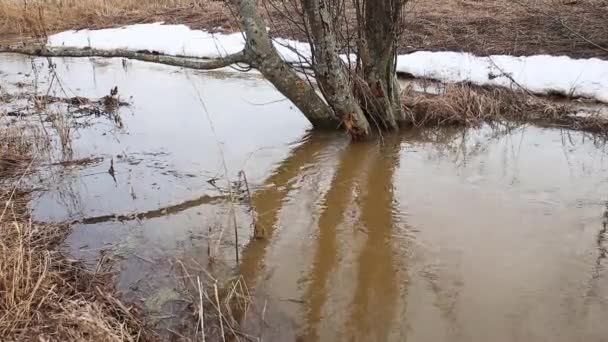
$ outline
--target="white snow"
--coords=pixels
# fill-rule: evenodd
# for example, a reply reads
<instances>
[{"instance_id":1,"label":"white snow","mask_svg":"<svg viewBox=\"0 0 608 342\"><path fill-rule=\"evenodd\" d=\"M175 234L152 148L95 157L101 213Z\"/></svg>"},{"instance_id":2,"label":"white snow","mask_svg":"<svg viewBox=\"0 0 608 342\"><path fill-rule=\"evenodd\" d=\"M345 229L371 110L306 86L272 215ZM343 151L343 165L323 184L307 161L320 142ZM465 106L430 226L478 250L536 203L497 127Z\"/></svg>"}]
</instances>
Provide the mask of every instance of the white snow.
<instances>
[{"instance_id":1,"label":"white snow","mask_svg":"<svg viewBox=\"0 0 608 342\"><path fill-rule=\"evenodd\" d=\"M509 87L515 87L513 80L519 85L533 93L544 94L555 92L569 95L585 97L608 103L608 61L597 59L573 59L568 57L541 55L527 57L503 56L478 57L467 53L453 52L420 52L398 56L397 68L399 72L411 74L416 77L424 77L446 82L470 82L480 85L493 85ZM213 34L205 31L193 30L184 25L165 25L161 23L132 25L115 29L67 31L48 37L48 47L62 47L107 49L148 50L170 55L211 58L217 58L243 50L245 42L242 33L225 34L221 33ZM274 41L275 46L286 61L292 63L304 63L311 55L310 46L306 43L280 38Z\"/></svg>"},{"instance_id":2,"label":"white snow","mask_svg":"<svg viewBox=\"0 0 608 342\"><path fill-rule=\"evenodd\" d=\"M509 87L516 87L520 86L535 94L546 94L554 92L567 95L585 97L608 103L608 61L593 58L589 59L574 59L564 56L539 55L526 57L519 57L504 55L499 55L487 57L478 57L467 53L449 52L417 52L407 55L398 56L397 68L399 72L409 73L417 77L424 77L438 80L444 82L470 82L480 85L493 85Z\"/></svg>"},{"instance_id":3,"label":"white snow","mask_svg":"<svg viewBox=\"0 0 608 342\"><path fill-rule=\"evenodd\" d=\"M193 30L184 25L165 25L161 22L150 24L139 24L116 28L97 30L66 31L48 37L47 46L52 47L91 48L104 50L121 49L136 51L142 50L155 51L159 53L176 56L200 57L205 58L218 58L241 51L245 45L244 35L240 33L225 34L221 33L215 34L199 30ZM286 39L275 39L275 46L284 59L291 63L305 62L301 56L311 56L309 44Z\"/></svg>"},{"instance_id":4,"label":"white snow","mask_svg":"<svg viewBox=\"0 0 608 342\"><path fill-rule=\"evenodd\" d=\"M164 25L160 23L140 24L118 28L95 30L65 31L48 37L47 45L51 47L93 48L100 49L126 49L135 51L142 50L156 51L163 54L184 56L217 58L241 51L244 45L244 39L240 33L214 35L204 31L192 30L184 25Z\"/></svg>"}]
</instances>

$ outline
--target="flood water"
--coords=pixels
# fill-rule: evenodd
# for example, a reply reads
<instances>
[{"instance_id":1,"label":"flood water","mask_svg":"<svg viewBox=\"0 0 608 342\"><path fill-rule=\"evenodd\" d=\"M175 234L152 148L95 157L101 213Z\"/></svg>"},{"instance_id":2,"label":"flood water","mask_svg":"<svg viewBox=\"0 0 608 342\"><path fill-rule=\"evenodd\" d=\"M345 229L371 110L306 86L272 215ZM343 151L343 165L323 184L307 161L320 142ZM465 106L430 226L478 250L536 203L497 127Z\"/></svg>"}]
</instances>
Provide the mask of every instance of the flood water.
<instances>
[{"instance_id":1,"label":"flood water","mask_svg":"<svg viewBox=\"0 0 608 342\"><path fill-rule=\"evenodd\" d=\"M253 296L252 313L241 322L248 332L267 341L608 341L608 296L607 253L608 150L601 141L580 133L526 126L510 130L488 128L412 130L366 143L351 143L341 134L313 133L304 118L268 84L252 73L219 72L205 73L121 60L54 59L63 86L75 95L101 97L114 85L133 105L120 111L125 128L118 129L102 121L74 133L74 158L97 158L94 162L70 168L31 204L36 220L54 222L77 221L62 248L93 267L105 257L116 263L118 285L126 299L142 302L161 325L171 307L167 302L180 300L177 264L197 265L216 275L242 275ZM226 176L235 183L241 170L247 175L258 225L266 239L252 239L252 216L247 199L236 202L239 262L235 258L235 232L230 227L232 207L226 199ZM31 75L32 60L18 55L0 55L1 82L8 86ZM115 179L107 173L113 159Z\"/></svg>"}]
</instances>

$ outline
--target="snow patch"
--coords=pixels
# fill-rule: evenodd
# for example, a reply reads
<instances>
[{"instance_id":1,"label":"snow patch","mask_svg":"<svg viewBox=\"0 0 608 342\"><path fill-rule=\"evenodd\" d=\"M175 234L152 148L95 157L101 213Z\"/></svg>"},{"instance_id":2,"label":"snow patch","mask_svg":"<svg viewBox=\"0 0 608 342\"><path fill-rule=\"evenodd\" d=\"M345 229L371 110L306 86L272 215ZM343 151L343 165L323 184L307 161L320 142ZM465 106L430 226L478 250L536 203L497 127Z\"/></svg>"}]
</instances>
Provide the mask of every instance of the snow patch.
<instances>
[{"instance_id":1,"label":"snow patch","mask_svg":"<svg viewBox=\"0 0 608 342\"><path fill-rule=\"evenodd\" d=\"M117 28L94 30L65 31L49 37L47 43L49 47L84 48L91 48L103 50L120 49L134 51L154 51L165 55L210 58L220 58L243 50L245 43L244 35L240 33L225 34L221 33L211 33L199 30L193 30L184 25L165 25L161 22L150 24L138 24ZM276 48L284 59L291 63L303 62L302 55L308 58L311 54L309 44L287 39L276 39L274 43Z\"/></svg>"},{"instance_id":2,"label":"snow patch","mask_svg":"<svg viewBox=\"0 0 608 342\"><path fill-rule=\"evenodd\" d=\"M485 57L478 57L467 53L447 52L421 52L398 56L397 68L398 72L409 73L416 77L424 77L446 82L469 82L479 85L488 85L510 87L520 86L535 94L550 94L555 93L596 99L602 102L608 102L608 61L601 60L596 58L586 59L574 59L564 56L539 55L526 57L517 57L505 55L500 55Z\"/></svg>"},{"instance_id":3,"label":"snow patch","mask_svg":"<svg viewBox=\"0 0 608 342\"><path fill-rule=\"evenodd\" d=\"M589 98L608 103L608 61L597 59L573 59L568 57L541 55L526 57L519 57L504 55L485 57L478 57L467 53L451 52L419 52L398 56L397 67L398 72L411 74L416 77L424 77L446 82L469 82L479 85L487 85L515 87L514 82L531 92L539 94L548 94L555 93ZM244 36L240 33L227 34L221 33L213 34L205 31L193 30L184 25L165 25L161 23L132 25L119 28L96 30L67 31L48 37L48 47L92 48L105 50L124 49L133 51L146 50L169 55L209 58L218 58L241 51L245 44ZM281 56L289 63L301 63L306 65L311 56L310 46L306 43L277 37L274 43Z\"/></svg>"}]
</instances>

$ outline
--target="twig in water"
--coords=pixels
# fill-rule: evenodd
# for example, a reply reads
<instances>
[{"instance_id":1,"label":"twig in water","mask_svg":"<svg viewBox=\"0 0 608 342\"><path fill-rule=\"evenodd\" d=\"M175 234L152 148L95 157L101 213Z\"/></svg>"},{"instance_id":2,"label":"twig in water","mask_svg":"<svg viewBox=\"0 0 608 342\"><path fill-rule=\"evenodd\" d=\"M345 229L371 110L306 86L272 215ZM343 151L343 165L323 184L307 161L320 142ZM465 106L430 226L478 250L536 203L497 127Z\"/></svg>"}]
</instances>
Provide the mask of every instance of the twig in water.
<instances>
[{"instance_id":1,"label":"twig in water","mask_svg":"<svg viewBox=\"0 0 608 342\"><path fill-rule=\"evenodd\" d=\"M202 338L202 342L205 342L205 336L204 317L203 296L201 281L199 276L197 276L197 280L199 295L199 317L201 329Z\"/></svg>"},{"instance_id":2,"label":"twig in water","mask_svg":"<svg viewBox=\"0 0 608 342\"><path fill-rule=\"evenodd\" d=\"M252 213L252 226L254 229L254 234L255 236L256 226L257 226L256 221L253 203L252 200L250 189L247 178L246 174L243 169L240 172L240 176L242 176L246 189L249 208L250 213Z\"/></svg>"},{"instance_id":3,"label":"twig in water","mask_svg":"<svg viewBox=\"0 0 608 342\"><path fill-rule=\"evenodd\" d=\"M215 297L217 304L217 309L219 314L218 317L220 324L221 333L223 342L225 342L225 335L223 323L221 308L221 304L219 299L219 295L218 291L217 282L215 282L214 285L214 289Z\"/></svg>"}]
</instances>

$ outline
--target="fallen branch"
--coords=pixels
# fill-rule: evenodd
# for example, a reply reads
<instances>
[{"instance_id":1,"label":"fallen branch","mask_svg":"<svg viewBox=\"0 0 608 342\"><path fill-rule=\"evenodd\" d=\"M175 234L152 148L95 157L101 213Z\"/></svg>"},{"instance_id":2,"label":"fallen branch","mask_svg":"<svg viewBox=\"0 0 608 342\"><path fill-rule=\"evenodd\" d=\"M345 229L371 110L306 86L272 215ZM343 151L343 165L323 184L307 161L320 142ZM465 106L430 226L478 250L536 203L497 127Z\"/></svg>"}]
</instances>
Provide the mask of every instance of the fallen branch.
<instances>
[{"instance_id":1,"label":"fallen branch","mask_svg":"<svg viewBox=\"0 0 608 342\"><path fill-rule=\"evenodd\" d=\"M31 56L52 57L94 57L117 58L124 58L185 68L203 70L212 70L227 67L233 64L240 63L251 64L245 51L240 52L216 59L208 59L165 55L152 52L138 52L120 49L106 50L87 48L83 49L65 48L52 48L52 49L29 46L20 47L10 46L0 47L0 53L17 53Z\"/></svg>"},{"instance_id":2,"label":"fallen branch","mask_svg":"<svg viewBox=\"0 0 608 342\"><path fill-rule=\"evenodd\" d=\"M225 199L225 197L219 196L214 196L204 195L194 199L185 201L180 203L143 212L139 212L127 214L112 214L90 217L86 217L59 224L68 226L77 225L86 225L97 224L112 221L123 222L127 221L151 219L171 215L205 204ZM45 223L37 223L41 225Z\"/></svg>"}]
</instances>

